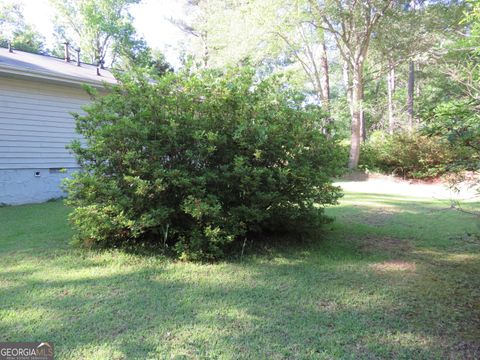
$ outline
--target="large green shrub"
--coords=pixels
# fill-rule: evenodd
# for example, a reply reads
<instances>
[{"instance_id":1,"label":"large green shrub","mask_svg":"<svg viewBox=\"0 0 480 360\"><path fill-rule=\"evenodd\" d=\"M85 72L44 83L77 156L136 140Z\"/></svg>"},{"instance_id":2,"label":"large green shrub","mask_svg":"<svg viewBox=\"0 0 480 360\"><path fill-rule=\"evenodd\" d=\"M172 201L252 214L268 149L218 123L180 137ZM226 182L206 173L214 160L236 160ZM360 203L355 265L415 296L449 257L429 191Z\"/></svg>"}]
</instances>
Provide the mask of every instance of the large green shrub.
<instances>
[{"instance_id":1,"label":"large green shrub","mask_svg":"<svg viewBox=\"0 0 480 360\"><path fill-rule=\"evenodd\" d=\"M480 102L470 99L445 102L437 105L432 111L424 115L427 124L423 130L427 134L440 137L451 144L456 150L457 155L455 159L455 163L457 167L469 170L480 170Z\"/></svg>"},{"instance_id":2,"label":"large green shrub","mask_svg":"<svg viewBox=\"0 0 480 360\"><path fill-rule=\"evenodd\" d=\"M318 127L318 112L305 111L302 105L303 98L273 80L256 83L252 72L232 72L220 77L210 72L196 74L168 74L155 82L139 79L127 80L111 88L107 96L94 96L94 102L85 108L86 116L76 116L78 132L84 136L85 142L74 142L72 148L82 168L67 184L68 203L75 208L70 218L78 232L78 239L86 246L128 246L148 243L173 249L179 256L192 259L212 259L221 257L228 246L234 242L263 232L278 231L308 232L327 220L322 211L325 205L335 203L339 196L339 189L331 185L330 178L338 173L340 164L335 143L323 137Z\"/></svg>"},{"instance_id":3,"label":"large green shrub","mask_svg":"<svg viewBox=\"0 0 480 360\"><path fill-rule=\"evenodd\" d=\"M449 143L438 136L427 136L415 131L410 132L406 131L391 135L379 132L373 134L368 141L363 144L360 159L360 165L369 169L393 174L408 178L415 178L419 179L432 178L439 176L449 171L452 165L456 155L454 150Z\"/></svg>"}]
</instances>

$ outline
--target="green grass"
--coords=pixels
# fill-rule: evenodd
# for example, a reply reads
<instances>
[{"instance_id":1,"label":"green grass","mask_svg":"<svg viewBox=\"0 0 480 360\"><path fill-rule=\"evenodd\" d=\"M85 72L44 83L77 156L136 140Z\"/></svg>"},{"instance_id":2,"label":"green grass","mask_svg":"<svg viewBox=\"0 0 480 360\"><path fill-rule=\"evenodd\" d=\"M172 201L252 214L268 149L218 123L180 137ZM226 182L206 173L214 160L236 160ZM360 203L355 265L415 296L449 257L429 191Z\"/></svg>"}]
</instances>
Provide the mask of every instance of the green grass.
<instances>
[{"instance_id":1,"label":"green grass","mask_svg":"<svg viewBox=\"0 0 480 360\"><path fill-rule=\"evenodd\" d=\"M68 210L59 201L37 205L0 208L0 341L50 341L56 345L57 359L211 359L367 359L390 358L401 359L480 358L480 243L473 233L479 230L476 217L453 210L444 210L445 204L428 200L387 195L349 193L342 201L341 205L327 210L336 219L324 237L312 243L270 248L257 255L250 254L241 261L201 264L175 262L157 257L146 257L112 251L100 253L75 250L68 244L71 234L66 221Z\"/></svg>"}]
</instances>

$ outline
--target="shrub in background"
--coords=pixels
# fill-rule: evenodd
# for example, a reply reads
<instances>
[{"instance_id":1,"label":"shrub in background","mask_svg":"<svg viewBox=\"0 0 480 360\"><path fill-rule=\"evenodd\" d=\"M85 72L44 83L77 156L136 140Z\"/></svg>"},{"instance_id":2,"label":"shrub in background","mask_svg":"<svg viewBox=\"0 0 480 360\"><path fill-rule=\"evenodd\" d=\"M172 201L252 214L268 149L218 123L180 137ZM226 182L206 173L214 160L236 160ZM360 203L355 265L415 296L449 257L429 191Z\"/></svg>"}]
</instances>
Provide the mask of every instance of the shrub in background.
<instances>
[{"instance_id":1,"label":"shrub in background","mask_svg":"<svg viewBox=\"0 0 480 360\"><path fill-rule=\"evenodd\" d=\"M374 133L367 142L362 145L360 161L360 165L369 169L382 172L391 173L407 178L421 179L432 178L436 177L448 172L453 163L456 156L454 150L450 144L439 136L427 136L415 131L410 132L406 131L391 135L379 132Z\"/></svg>"},{"instance_id":2,"label":"shrub in background","mask_svg":"<svg viewBox=\"0 0 480 360\"><path fill-rule=\"evenodd\" d=\"M439 104L430 112L424 115L427 125L424 129L424 133L443 138L451 144L456 150L455 164L460 168L468 170L476 170L480 169L480 103L475 100L468 99L446 102Z\"/></svg>"},{"instance_id":3,"label":"shrub in background","mask_svg":"<svg viewBox=\"0 0 480 360\"><path fill-rule=\"evenodd\" d=\"M211 72L196 74L169 74L152 82L140 78L126 79L119 85L111 87L107 96L93 96L93 103L85 107L86 116L76 116L77 131L85 138L84 142L74 142L71 147L82 168L66 185L69 205L74 207L70 219L78 231L77 239L86 246L128 246L148 243L173 249L178 256L190 259L214 259L223 256L228 246L237 240L260 233L274 231L305 233L319 228L327 219L323 213L323 206L336 203L340 195L339 189L331 185L330 178L338 174L341 166L335 142L324 137L318 127L318 111L306 111L302 105L304 97L283 87L279 81L271 80L255 83L253 71L232 71L221 77Z\"/></svg>"}]
</instances>

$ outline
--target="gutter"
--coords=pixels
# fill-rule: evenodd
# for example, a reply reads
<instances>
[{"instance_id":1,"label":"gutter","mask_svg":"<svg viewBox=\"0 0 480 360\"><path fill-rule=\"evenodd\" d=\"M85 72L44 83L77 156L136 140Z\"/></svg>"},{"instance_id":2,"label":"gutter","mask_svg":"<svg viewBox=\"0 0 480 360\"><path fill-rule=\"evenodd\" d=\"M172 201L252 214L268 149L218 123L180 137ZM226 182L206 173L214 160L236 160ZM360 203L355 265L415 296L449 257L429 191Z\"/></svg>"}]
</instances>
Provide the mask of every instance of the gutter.
<instances>
[{"instance_id":1,"label":"gutter","mask_svg":"<svg viewBox=\"0 0 480 360\"><path fill-rule=\"evenodd\" d=\"M5 65L0 65L0 74L4 74L8 76L20 78L33 78L47 82L56 83L60 83L65 85L76 86L80 86L86 84L94 87L100 89L105 88L104 83L112 84L112 81L107 81L106 79L103 81L96 81L72 76L64 75L56 74L58 73L40 71L32 69L25 68L21 68Z\"/></svg>"}]
</instances>

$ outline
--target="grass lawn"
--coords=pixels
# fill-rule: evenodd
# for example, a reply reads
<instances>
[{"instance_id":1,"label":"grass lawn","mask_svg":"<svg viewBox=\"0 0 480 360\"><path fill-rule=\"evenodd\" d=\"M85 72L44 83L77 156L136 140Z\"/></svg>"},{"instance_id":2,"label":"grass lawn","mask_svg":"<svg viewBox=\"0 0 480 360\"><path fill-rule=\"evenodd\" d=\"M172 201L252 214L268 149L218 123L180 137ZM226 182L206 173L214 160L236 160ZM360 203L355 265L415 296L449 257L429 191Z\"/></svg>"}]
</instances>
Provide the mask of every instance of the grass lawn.
<instances>
[{"instance_id":1,"label":"grass lawn","mask_svg":"<svg viewBox=\"0 0 480 360\"><path fill-rule=\"evenodd\" d=\"M266 249L262 255L248 255L241 261L204 264L182 263L155 257L145 257L114 252L94 253L72 249L68 243L71 233L66 221L68 209L58 202L35 205L0 208L0 341L50 341L56 346L56 359L201 359L210 358L233 359L366 359L391 358L397 359L480 358L480 241L471 234L479 230L474 216L452 210L445 210L445 203L426 199L382 194L347 193L340 206L327 210L336 220L324 237L313 243Z\"/></svg>"}]
</instances>

